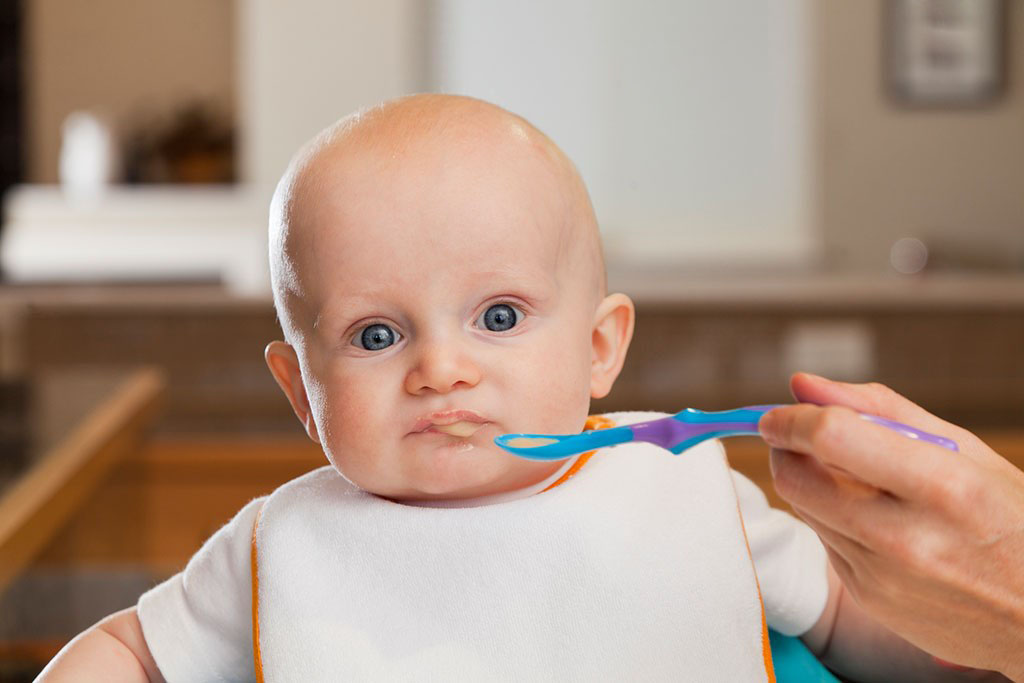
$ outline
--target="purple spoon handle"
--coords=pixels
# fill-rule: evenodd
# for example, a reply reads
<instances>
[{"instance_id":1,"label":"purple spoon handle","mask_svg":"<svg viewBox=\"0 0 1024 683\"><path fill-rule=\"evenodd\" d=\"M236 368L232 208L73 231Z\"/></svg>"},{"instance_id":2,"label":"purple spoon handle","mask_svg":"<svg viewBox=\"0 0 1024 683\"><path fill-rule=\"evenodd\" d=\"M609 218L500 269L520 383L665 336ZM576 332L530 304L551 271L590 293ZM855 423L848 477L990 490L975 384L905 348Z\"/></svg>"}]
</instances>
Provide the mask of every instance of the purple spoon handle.
<instances>
[{"instance_id":1,"label":"purple spoon handle","mask_svg":"<svg viewBox=\"0 0 1024 683\"><path fill-rule=\"evenodd\" d=\"M960 451L955 441L935 434L917 429L896 421L870 414L857 412L860 418L895 431L908 438L940 446L953 451ZM778 407L782 407L789 404L748 406L745 410L756 410L765 412Z\"/></svg>"},{"instance_id":2,"label":"purple spoon handle","mask_svg":"<svg viewBox=\"0 0 1024 683\"><path fill-rule=\"evenodd\" d=\"M919 430L904 424L874 415L863 413L859 413L860 417L865 420L893 430L909 438L937 445L953 451L958 451L958 446L953 440L927 432Z\"/></svg>"}]
</instances>

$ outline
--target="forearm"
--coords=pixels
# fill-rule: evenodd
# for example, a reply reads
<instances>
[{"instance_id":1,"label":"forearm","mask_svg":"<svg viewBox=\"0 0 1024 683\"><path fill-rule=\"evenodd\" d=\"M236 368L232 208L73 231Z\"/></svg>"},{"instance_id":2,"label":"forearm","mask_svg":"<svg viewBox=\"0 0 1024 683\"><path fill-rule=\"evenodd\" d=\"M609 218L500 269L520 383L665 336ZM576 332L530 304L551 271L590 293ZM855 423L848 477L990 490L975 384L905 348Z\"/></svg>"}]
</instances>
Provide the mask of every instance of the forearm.
<instances>
[{"instance_id":1,"label":"forearm","mask_svg":"<svg viewBox=\"0 0 1024 683\"><path fill-rule=\"evenodd\" d=\"M884 386L846 384L798 373L791 383L798 404L770 410L758 425L771 450L771 466L776 490L818 534L837 563L847 586L878 621L921 647L948 660L1001 671L1013 680L1024 681L1024 534L1024 473L971 433L938 418ZM907 438L859 418L855 412L885 417L955 441L960 451L956 458L933 444Z\"/></svg>"},{"instance_id":2,"label":"forearm","mask_svg":"<svg viewBox=\"0 0 1024 683\"><path fill-rule=\"evenodd\" d=\"M79 635L65 646L37 678L37 683L59 683L63 681L87 682L104 681L160 683L164 681L145 642L135 609L131 608L110 616Z\"/></svg>"}]
</instances>

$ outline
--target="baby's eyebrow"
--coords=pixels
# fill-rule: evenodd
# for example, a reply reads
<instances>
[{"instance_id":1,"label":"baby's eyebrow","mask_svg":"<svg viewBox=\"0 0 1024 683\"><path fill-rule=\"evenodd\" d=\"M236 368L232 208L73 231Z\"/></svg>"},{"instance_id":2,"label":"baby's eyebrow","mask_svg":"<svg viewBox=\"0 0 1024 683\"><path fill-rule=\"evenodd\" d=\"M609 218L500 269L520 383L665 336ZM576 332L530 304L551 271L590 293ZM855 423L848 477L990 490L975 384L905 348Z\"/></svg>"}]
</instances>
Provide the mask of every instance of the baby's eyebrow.
<instances>
[{"instance_id":1,"label":"baby's eyebrow","mask_svg":"<svg viewBox=\"0 0 1024 683\"><path fill-rule=\"evenodd\" d=\"M556 278L550 273L543 269L530 266L517 265L513 266L493 268L477 273L477 277L486 278L492 288L498 289L521 290L533 292L548 291L556 289L558 285Z\"/></svg>"},{"instance_id":2,"label":"baby's eyebrow","mask_svg":"<svg viewBox=\"0 0 1024 683\"><path fill-rule=\"evenodd\" d=\"M334 299L318 308L313 317L312 329L315 331L320 330L323 325L327 324L331 327L340 327L348 323L349 319L359 314L345 313L349 311L372 308L375 300L372 298L358 295Z\"/></svg>"}]
</instances>

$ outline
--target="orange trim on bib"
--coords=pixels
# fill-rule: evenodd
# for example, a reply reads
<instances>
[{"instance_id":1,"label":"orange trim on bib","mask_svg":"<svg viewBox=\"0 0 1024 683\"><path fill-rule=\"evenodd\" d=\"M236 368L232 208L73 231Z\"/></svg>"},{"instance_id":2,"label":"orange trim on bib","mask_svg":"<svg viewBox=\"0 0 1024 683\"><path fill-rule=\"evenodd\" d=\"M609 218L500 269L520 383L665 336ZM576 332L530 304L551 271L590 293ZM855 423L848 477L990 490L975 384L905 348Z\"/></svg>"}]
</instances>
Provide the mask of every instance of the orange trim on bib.
<instances>
[{"instance_id":1,"label":"orange trim on bib","mask_svg":"<svg viewBox=\"0 0 1024 683\"><path fill-rule=\"evenodd\" d=\"M596 451L590 451L580 455L570 468L556 481L541 491L540 493L546 492L564 483L578 472ZM606 417L598 415L592 415L587 418L583 431L589 431L609 428L615 426L614 421Z\"/></svg>"},{"instance_id":2,"label":"orange trim on bib","mask_svg":"<svg viewBox=\"0 0 1024 683\"><path fill-rule=\"evenodd\" d=\"M254 521L251 540L251 551L250 555L251 567L252 611L252 635L255 675L258 683L264 683L259 634L259 603L258 580L257 532L263 509L261 505Z\"/></svg>"},{"instance_id":3,"label":"orange trim on bib","mask_svg":"<svg viewBox=\"0 0 1024 683\"><path fill-rule=\"evenodd\" d=\"M763 599L761 593L756 573L756 568L749 545L741 511L739 507L739 502L737 497L737 511L741 525L741 529L743 533L744 541L754 572L755 584L757 590L761 613L762 633L762 652L765 668L769 683L775 683L776 681L770 645L770 641L765 612Z\"/></svg>"}]
</instances>

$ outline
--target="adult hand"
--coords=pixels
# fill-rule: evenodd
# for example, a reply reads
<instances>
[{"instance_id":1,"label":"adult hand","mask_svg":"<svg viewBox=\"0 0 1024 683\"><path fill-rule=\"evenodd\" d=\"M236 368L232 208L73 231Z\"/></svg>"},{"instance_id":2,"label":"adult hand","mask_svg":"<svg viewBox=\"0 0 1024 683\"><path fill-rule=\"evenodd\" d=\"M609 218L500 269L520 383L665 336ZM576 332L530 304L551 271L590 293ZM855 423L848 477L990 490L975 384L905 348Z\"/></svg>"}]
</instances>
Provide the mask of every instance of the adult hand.
<instances>
[{"instance_id":1,"label":"adult hand","mask_svg":"<svg viewBox=\"0 0 1024 683\"><path fill-rule=\"evenodd\" d=\"M857 385L834 382L801 372L793 377L790 388L800 404L770 410L760 421L761 434L771 447L771 464L776 490L822 538L834 567L851 594L866 612L915 645L951 663L999 671L1015 680L1024 681L1024 474L968 431L940 419L886 387L877 384ZM859 417L854 411L882 416L956 441L960 453L911 439Z\"/></svg>"}]
</instances>

